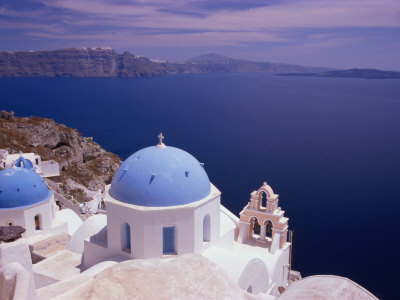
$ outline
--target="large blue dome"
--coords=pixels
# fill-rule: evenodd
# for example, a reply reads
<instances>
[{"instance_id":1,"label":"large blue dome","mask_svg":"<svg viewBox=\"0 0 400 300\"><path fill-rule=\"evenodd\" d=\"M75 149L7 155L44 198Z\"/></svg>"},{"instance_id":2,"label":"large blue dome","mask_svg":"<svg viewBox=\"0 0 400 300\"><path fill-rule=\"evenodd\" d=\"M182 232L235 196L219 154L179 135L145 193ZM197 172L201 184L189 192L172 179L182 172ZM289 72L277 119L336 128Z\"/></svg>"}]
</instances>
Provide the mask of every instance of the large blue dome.
<instances>
[{"instance_id":1,"label":"large blue dome","mask_svg":"<svg viewBox=\"0 0 400 300\"><path fill-rule=\"evenodd\" d=\"M190 154L180 149L173 147L162 147L152 146L138 151L126 159L117 171L111 184L110 193L113 198L126 203L143 206L156 207L183 205L197 201L209 195L211 189L211 185L208 176L199 162Z\"/></svg>"},{"instance_id":2,"label":"large blue dome","mask_svg":"<svg viewBox=\"0 0 400 300\"><path fill-rule=\"evenodd\" d=\"M14 167L0 171L0 209L10 209L33 205L47 200L51 194L42 177L30 169L18 167Z\"/></svg>"}]
</instances>

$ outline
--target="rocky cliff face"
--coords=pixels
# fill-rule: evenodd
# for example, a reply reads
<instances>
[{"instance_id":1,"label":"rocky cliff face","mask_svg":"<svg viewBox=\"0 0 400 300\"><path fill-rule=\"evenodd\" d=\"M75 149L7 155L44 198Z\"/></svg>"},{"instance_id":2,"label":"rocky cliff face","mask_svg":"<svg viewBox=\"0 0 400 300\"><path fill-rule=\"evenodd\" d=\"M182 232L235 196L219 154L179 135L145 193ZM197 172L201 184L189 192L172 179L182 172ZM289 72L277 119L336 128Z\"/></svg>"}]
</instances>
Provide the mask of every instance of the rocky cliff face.
<instances>
[{"instance_id":1,"label":"rocky cliff face","mask_svg":"<svg viewBox=\"0 0 400 300\"><path fill-rule=\"evenodd\" d=\"M126 52L120 55L110 48L79 48L75 49L66 49L47 51L34 51L30 52L26 51L14 52L0 52L0 76L13 77L118 77L145 77L162 75L166 73L166 69L161 64L155 63L145 57L139 57Z\"/></svg>"},{"instance_id":2,"label":"rocky cliff face","mask_svg":"<svg viewBox=\"0 0 400 300\"><path fill-rule=\"evenodd\" d=\"M26 51L16 52L0 52L0 72L1 76L24 76L28 77L33 76L53 77L57 76L64 77L115 77L118 73L118 53L111 49L105 48L81 48L79 49L65 49L50 51L35 51L30 52Z\"/></svg>"},{"instance_id":3,"label":"rocky cliff face","mask_svg":"<svg viewBox=\"0 0 400 300\"><path fill-rule=\"evenodd\" d=\"M268 72L270 73L284 72L290 73L295 72L320 72L327 71L327 68L315 67L309 67L300 65L266 62L258 62L245 59L235 59L218 54L212 53L197 56L190 59L185 63L192 69L198 69L202 73L224 73L247 72Z\"/></svg>"},{"instance_id":4,"label":"rocky cliff face","mask_svg":"<svg viewBox=\"0 0 400 300\"><path fill-rule=\"evenodd\" d=\"M282 73L303 72L322 72L328 70L325 68L317 68L294 65L234 59L216 54L210 54L198 56L191 59L184 63L173 63L167 62L161 63L152 61L145 57L136 56L128 52L120 54L110 48L79 48L75 49L66 49L46 51L31 51L10 52L6 51L0 52L0 77L15 77L19 76L34 77L58 77L142 77L157 76L165 74L204 73L260 72L278 72Z\"/></svg>"},{"instance_id":5,"label":"rocky cliff face","mask_svg":"<svg viewBox=\"0 0 400 300\"><path fill-rule=\"evenodd\" d=\"M374 69L351 69L347 70L329 71L317 73L302 73L280 74L278 75L299 76L303 76L324 77L348 78L354 78L377 79L400 79L400 72L389 71L385 71Z\"/></svg>"},{"instance_id":6,"label":"rocky cliff face","mask_svg":"<svg viewBox=\"0 0 400 300\"><path fill-rule=\"evenodd\" d=\"M118 77L140 77L157 76L162 75L167 73L165 67L160 64L152 62L148 58L144 57L139 57L135 56L128 52L126 52L118 56Z\"/></svg>"},{"instance_id":7,"label":"rocky cliff face","mask_svg":"<svg viewBox=\"0 0 400 300\"><path fill-rule=\"evenodd\" d=\"M16 117L10 120L0 118L0 149L6 149L10 153L29 152L33 152L41 155L42 160L55 160L60 164L61 176L60 181L64 184L63 188L65 195L72 194L79 200L87 200L87 196L78 187L81 185L90 190L104 189L105 184L110 183L115 172L119 166L119 157L101 148L92 138L84 137L76 130L57 123L54 120L35 117L23 118Z\"/></svg>"}]
</instances>

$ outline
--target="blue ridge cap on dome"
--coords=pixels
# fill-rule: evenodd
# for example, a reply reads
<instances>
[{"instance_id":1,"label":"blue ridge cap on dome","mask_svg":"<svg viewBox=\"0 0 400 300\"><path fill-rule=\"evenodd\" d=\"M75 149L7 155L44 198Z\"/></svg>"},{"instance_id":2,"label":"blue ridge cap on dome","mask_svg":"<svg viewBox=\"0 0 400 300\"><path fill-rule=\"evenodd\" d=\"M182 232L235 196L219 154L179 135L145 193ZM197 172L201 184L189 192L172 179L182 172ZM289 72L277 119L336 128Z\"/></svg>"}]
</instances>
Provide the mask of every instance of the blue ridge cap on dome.
<instances>
[{"instance_id":1,"label":"blue ridge cap on dome","mask_svg":"<svg viewBox=\"0 0 400 300\"><path fill-rule=\"evenodd\" d=\"M152 146L137 151L125 160L117 171L112 181L110 191L110 195L114 198L122 202L142 206L155 207L174 206L188 204L202 199L209 195L211 191L211 185L208 177L204 169L196 159L190 154L178 148L167 146L160 147Z\"/></svg>"},{"instance_id":2,"label":"blue ridge cap on dome","mask_svg":"<svg viewBox=\"0 0 400 300\"><path fill-rule=\"evenodd\" d=\"M14 167L0 171L0 210L5 209L9 209L20 208L40 203L48 200L52 193L47 187L42 177L35 172L29 169L20 167Z\"/></svg>"}]
</instances>

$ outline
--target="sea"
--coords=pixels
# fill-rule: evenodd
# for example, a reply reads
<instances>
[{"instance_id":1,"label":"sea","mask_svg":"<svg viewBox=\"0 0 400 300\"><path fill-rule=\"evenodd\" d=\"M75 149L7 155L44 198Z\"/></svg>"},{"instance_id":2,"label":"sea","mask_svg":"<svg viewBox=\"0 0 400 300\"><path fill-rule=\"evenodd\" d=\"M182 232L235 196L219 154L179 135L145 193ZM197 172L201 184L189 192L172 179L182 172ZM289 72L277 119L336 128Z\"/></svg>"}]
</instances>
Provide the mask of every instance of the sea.
<instances>
[{"instance_id":1,"label":"sea","mask_svg":"<svg viewBox=\"0 0 400 300\"><path fill-rule=\"evenodd\" d=\"M347 277L361 285L381 299L400 299L398 294L400 187L400 80L392 79L385 80L278 76L262 73L175 75L149 78L0 78L0 109L13 110L17 116L36 116L50 118L78 130L85 136L90 136L104 148L119 155L122 160L142 148L158 143L157 135L162 131L165 144L186 150L202 162L211 181L222 193L222 204L237 215L249 201L251 192L267 182L279 196L279 205L289 219L289 227L295 231L293 269L300 271L303 277L318 274L331 274Z\"/></svg>"}]
</instances>

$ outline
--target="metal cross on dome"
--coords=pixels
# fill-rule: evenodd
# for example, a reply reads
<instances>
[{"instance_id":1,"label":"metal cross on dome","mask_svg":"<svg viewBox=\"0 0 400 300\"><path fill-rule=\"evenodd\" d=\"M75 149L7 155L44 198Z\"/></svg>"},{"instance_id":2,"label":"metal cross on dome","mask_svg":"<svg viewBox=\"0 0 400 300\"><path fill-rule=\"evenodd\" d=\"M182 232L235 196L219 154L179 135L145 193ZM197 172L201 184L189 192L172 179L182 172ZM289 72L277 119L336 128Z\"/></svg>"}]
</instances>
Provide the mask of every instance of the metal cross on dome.
<instances>
[{"instance_id":1,"label":"metal cross on dome","mask_svg":"<svg viewBox=\"0 0 400 300\"><path fill-rule=\"evenodd\" d=\"M165 138L161 132L158 136L159 142L160 143L156 146L160 148L161 147L166 147L164 143L163 144L163 139Z\"/></svg>"}]
</instances>

